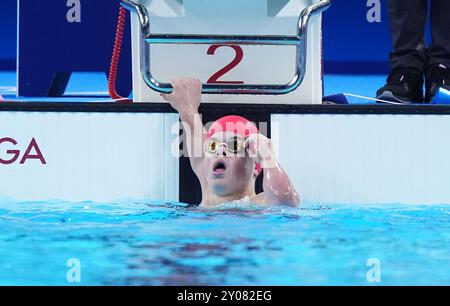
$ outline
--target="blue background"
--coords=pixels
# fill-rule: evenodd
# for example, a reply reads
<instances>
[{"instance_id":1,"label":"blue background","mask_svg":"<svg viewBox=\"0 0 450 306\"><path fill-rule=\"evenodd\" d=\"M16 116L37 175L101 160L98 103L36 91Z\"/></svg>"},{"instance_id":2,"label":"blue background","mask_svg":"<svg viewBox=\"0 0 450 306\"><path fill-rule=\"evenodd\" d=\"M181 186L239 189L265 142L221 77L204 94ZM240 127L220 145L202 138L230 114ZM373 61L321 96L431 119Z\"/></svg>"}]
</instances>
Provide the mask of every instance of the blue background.
<instances>
[{"instance_id":1,"label":"blue background","mask_svg":"<svg viewBox=\"0 0 450 306\"><path fill-rule=\"evenodd\" d=\"M367 19L368 12L371 7L367 7L368 0L332 0L332 6L324 13L323 20L323 45L324 51L325 72L332 73L343 73L347 74L354 73L370 74L377 73L386 73L389 69L388 59L391 48L391 43L389 27L389 23L387 15L387 0L381 0L381 22L370 23Z\"/></svg>"},{"instance_id":2,"label":"blue background","mask_svg":"<svg viewBox=\"0 0 450 306\"><path fill-rule=\"evenodd\" d=\"M17 15L16 17L17 1L15 0L2 0L0 7L0 70L4 70L6 69L11 70L15 70L16 48L16 31Z\"/></svg>"},{"instance_id":3,"label":"blue background","mask_svg":"<svg viewBox=\"0 0 450 306\"><path fill-rule=\"evenodd\" d=\"M113 46L115 40L118 16L119 0L80 0L79 14L80 22L69 22L67 18L76 9L71 9L76 2L65 0L20 0L19 16L18 71L17 79L18 95L28 97L58 96L66 92L67 86L74 73L81 73L86 72L103 74L105 78L109 73ZM131 32L128 16L125 23L123 44L120 53L120 62L117 68L117 79L115 86L119 95L126 97L130 94L132 81L131 68Z\"/></svg>"}]
</instances>

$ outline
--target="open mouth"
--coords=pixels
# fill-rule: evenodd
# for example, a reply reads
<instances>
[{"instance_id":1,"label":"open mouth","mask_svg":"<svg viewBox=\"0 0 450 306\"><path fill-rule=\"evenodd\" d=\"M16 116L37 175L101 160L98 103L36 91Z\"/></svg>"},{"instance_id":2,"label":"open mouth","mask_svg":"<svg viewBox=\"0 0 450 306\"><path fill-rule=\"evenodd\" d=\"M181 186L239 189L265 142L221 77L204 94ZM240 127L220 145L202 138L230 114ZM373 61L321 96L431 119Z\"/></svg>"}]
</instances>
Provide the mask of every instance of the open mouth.
<instances>
[{"instance_id":1,"label":"open mouth","mask_svg":"<svg viewBox=\"0 0 450 306\"><path fill-rule=\"evenodd\" d=\"M225 172L226 168L226 165L224 161L219 160L215 162L213 166L213 172L216 173L221 173Z\"/></svg>"}]
</instances>

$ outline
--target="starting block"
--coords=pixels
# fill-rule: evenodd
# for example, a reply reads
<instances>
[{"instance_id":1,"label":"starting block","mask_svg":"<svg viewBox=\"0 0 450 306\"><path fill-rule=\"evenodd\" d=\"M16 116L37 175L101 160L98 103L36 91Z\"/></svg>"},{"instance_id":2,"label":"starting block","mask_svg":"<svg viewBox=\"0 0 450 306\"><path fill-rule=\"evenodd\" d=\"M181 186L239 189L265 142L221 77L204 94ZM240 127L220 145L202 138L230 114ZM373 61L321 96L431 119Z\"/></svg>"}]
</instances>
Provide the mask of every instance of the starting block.
<instances>
[{"instance_id":1,"label":"starting block","mask_svg":"<svg viewBox=\"0 0 450 306\"><path fill-rule=\"evenodd\" d=\"M203 103L252 103L275 104L322 104L322 84L321 13L331 5L329 0L314 1L310 0L231 0L227 1L215 0L122 0L121 5L132 12L132 55L134 100L138 102L164 102L159 93L171 91L170 79L182 76L198 77L203 83Z\"/></svg>"}]
</instances>

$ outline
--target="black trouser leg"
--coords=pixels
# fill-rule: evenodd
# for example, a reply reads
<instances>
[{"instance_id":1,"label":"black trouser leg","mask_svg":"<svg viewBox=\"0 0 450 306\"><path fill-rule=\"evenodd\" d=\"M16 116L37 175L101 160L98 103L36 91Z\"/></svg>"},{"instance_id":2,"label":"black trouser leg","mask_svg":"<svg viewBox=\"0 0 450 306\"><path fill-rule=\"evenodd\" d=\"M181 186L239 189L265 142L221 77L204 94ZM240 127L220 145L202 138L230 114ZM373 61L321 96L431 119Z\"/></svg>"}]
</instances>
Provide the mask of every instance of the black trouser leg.
<instances>
[{"instance_id":1,"label":"black trouser leg","mask_svg":"<svg viewBox=\"0 0 450 306\"><path fill-rule=\"evenodd\" d=\"M422 72L424 71L427 64L427 55L424 37L425 27L428 13L427 0L389 0L388 9L393 47L390 57L390 61L393 69L402 68L415 68ZM439 2L450 2L450 0L442 0ZM440 12L443 16L446 12Z\"/></svg>"},{"instance_id":2,"label":"black trouser leg","mask_svg":"<svg viewBox=\"0 0 450 306\"><path fill-rule=\"evenodd\" d=\"M450 0L431 0L431 6L430 19L431 25L432 41L427 53L428 53L428 65L430 66L436 64L443 64L450 68Z\"/></svg>"}]
</instances>

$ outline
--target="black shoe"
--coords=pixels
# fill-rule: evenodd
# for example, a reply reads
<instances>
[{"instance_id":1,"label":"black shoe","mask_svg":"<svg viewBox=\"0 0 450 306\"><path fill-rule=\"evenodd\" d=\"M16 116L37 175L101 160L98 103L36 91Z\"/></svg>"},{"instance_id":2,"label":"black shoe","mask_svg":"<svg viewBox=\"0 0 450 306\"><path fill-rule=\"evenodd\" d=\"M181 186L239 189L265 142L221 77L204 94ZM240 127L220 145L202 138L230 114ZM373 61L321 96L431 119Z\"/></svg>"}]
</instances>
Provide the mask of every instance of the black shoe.
<instances>
[{"instance_id":1,"label":"black shoe","mask_svg":"<svg viewBox=\"0 0 450 306\"><path fill-rule=\"evenodd\" d=\"M450 91L450 69L444 65L440 64L438 65L434 65L427 69L425 77L426 77L426 93L425 102L431 103L433 99L439 90L439 88L444 88Z\"/></svg>"},{"instance_id":2,"label":"black shoe","mask_svg":"<svg viewBox=\"0 0 450 306\"><path fill-rule=\"evenodd\" d=\"M403 104L404 103L423 103L423 75L419 70L412 68L407 69L397 69L392 71L388 77L386 85L378 90L376 94L377 96L377 100L383 100L381 102L385 101Z\"/></svg>"}]
</instances>

